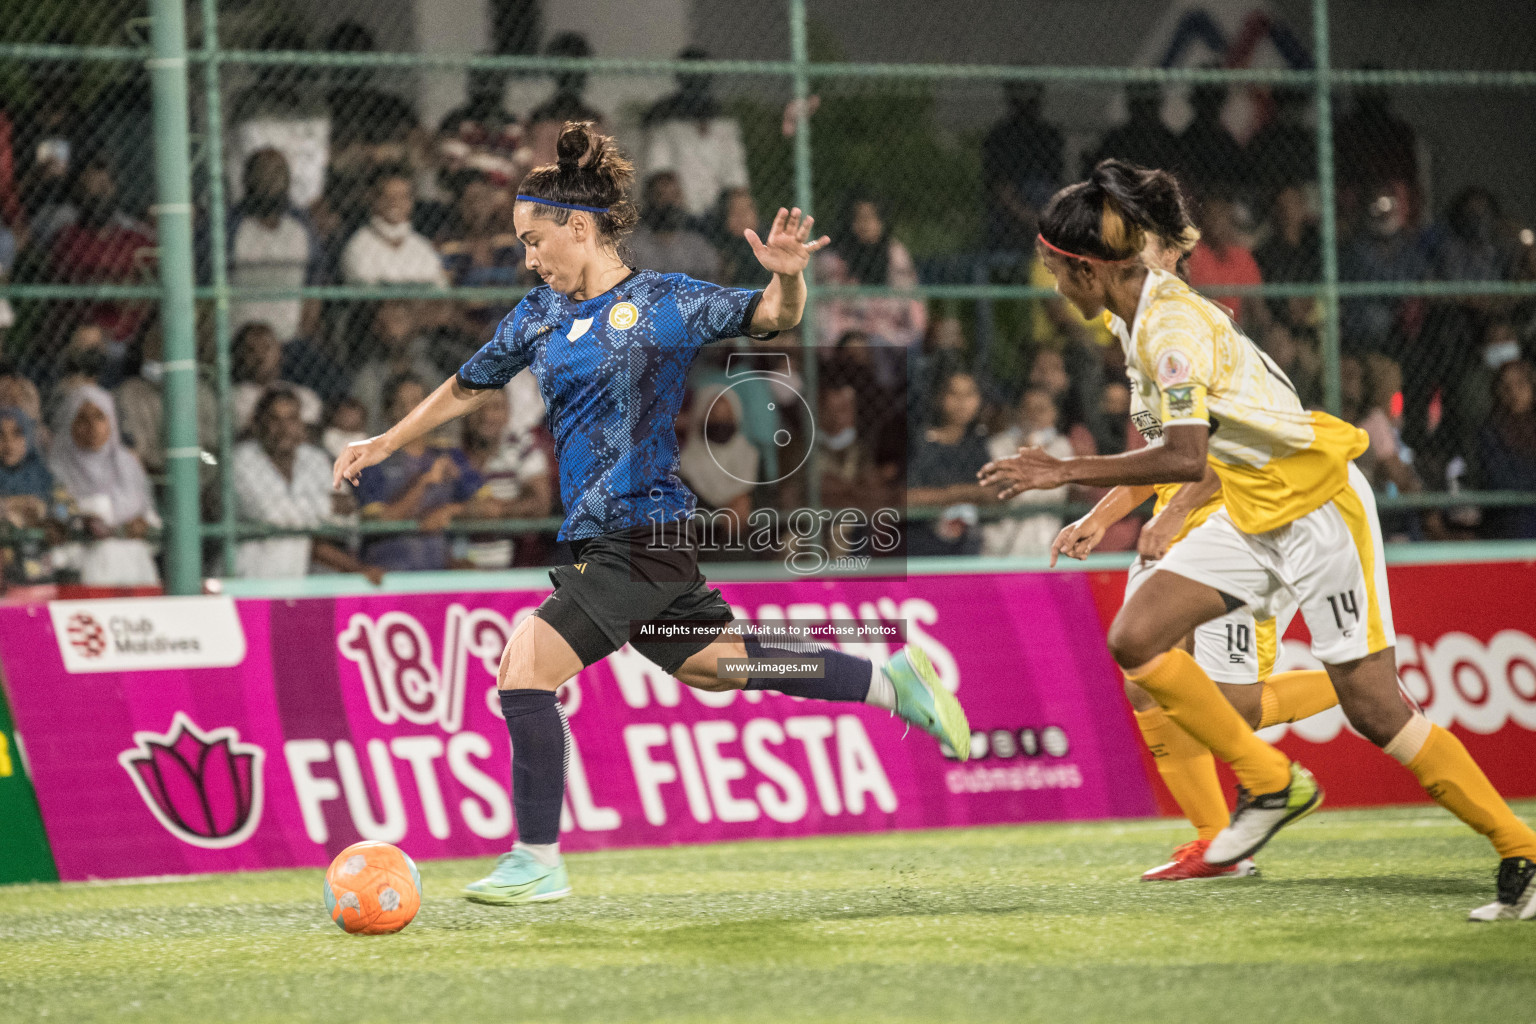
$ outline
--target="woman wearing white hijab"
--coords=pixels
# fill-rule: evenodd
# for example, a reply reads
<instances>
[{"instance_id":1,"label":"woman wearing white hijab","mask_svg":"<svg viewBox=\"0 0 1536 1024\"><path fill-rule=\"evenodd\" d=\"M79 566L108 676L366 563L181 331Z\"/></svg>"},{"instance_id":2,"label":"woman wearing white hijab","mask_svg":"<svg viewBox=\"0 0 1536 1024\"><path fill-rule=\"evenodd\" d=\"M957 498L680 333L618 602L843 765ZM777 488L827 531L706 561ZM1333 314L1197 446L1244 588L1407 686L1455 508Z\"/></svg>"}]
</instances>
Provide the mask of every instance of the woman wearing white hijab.
<instances>
[{"instance_id":1,"label":"woman wearing white hijab","mask_svg":"<svg viewBox=\"0 0 1536 1024\"><path fill-rule=\"evenodd\" d=\"M752 507L750 495L758 480L760 452L740 431L743 414L740 400L734 391L719 387L705 387L694 396L687 437L680 454L679 474L698 497L701 508L733 510L743 524Z\"/></svg>"},{"instance_id":2,"label":"woman wearing white hijab","mask_svg":"<svg viewBox=\"0 0 1536 1024\"><path fill-rule=\"evenodd\" d=\"M148 531L161 525L147 476L137 457L121 442L115 404L110 394L93 384L84 384L70 391L56 413L50 467L57 483L68 493L95 539L75 547L82 583L109 586L154 586L160 582L150 546L143 538Z\"/></svg>"}]
</instances>

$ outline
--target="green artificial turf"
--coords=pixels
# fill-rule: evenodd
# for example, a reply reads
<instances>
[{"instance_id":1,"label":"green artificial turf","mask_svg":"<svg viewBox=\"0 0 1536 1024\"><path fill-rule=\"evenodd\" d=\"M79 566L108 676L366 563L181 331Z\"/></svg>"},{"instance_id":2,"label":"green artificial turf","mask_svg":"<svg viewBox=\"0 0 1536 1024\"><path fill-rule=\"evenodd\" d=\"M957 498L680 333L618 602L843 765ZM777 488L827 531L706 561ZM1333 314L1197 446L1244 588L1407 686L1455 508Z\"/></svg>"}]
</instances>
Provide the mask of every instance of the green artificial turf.
<instances>
[{"instance_id":1,"label":"green artificial turf","mask_svg":"<svg viewBox=\"0 0 1536 1024\"><path fill-rule=\"evenodd\" d=\"M273 872L153 883L36 885L0 889L0 1021L415 1021L419 1022L688 1020L701 1022L811 1020L1250 1022L1331 1020L1396 1024L1424 1021L1524 1022L1536 1020L1536 922L1486 925L1465 922L1466 910L1492 899L1495 859L1484 841L1432 806L1318 814L1282 834L1261 856L1262 879L1146 885L1136 877L1187 836L1178 823L1157 821L943 831L574 855L568 858L575 892L563 902L526 908L476 906L457 897L458 887L488 870L489 860L423 863L424 904L414 924L394 937L347 937L324 914L319 870Z\"/></svg>"}]
</instances>

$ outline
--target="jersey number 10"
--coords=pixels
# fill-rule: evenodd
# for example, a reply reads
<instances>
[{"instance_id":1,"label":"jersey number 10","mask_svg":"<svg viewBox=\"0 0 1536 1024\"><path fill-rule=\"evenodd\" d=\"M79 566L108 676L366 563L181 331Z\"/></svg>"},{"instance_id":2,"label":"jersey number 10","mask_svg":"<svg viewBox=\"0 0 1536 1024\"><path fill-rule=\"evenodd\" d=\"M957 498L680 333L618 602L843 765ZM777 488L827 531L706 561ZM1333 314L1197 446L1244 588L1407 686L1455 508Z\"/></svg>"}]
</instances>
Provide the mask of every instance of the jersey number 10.
<instances>
[{"instance_id":1,"label":"jersey number 10","mask_svg":"<svg viewBox=\"0 0 1536 1024\"><path fill-rule=\"evenodd\" d=\"M1229 662L1233 664L1243 664L1252 650L1251 641L1252 634L1251 627L1245 624L1239 624L1227 623L1226 628L1227 649L1229 653Z\"/></svg>"}]
</instances>

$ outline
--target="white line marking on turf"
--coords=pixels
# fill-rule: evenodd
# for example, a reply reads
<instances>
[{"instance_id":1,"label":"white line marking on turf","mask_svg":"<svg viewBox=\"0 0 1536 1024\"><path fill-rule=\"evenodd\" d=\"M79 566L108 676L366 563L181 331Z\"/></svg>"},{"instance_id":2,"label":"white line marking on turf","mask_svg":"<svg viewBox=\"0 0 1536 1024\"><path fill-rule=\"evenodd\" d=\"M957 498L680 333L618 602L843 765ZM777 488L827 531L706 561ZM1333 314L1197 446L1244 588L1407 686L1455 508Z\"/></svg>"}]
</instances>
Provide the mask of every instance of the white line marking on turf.
<instances>
[{"instance_id":1,"label":"white line marking on turf","mask_svg":"<svg viewBox=\"0 0 1536 1024\"><path fill-rule=\"evenodd\" d=\"M146 876L106 879L69 880L58 884L97 887L104 887L134 885L150 885L171 884L215 878L232 873L221 873L205 872L193 874ZM273 870L290 870L285 867Z\"/></svg>"},{"instance_id":2,"label":"white line marking on turf","mask_svg":"<svg viewBox=\"0 0 1536 1024\"><path fill-rule=\"evenodd\" d=\"M1313 828L1319 827L1422 828L1444 827L1450 830L1462 830L1465 826L1439 807L1421 810L1406 809L1386 817L1378 810L1367 808L1351 808L1328 811L1309 817L1306 822ZM1186 823L1176 817L1125 821L1112 825L1099 824L1023 823L1028 827L1035 824L1045 828L1057 828L1071 836L1110 836L1131 835L1187 828Z\"/></svg>"}]
</instances>

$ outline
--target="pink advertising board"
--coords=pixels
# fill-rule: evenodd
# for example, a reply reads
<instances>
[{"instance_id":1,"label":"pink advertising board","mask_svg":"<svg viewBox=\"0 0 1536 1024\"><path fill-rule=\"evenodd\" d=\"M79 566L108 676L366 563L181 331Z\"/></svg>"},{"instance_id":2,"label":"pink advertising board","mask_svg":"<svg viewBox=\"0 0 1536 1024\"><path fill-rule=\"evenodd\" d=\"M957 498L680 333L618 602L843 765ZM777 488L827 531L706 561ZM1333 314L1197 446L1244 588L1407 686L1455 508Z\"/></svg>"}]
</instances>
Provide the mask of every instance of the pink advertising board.
<instances>
[{"instance_id":1,"label":"pink advertising board","mask_svg":"<svg viewBox=\"0 0 1536 1024\"><path fill-rule=\"evenodd\" d=\"M505 851L515 837L509 794L509 740L494 697L494 672L508 630L547 593L528 591L275 600L201 598L79 601L0 609L0 661L61 878L121 877L319 865L360 837L390 841L418 858L490 855ZM968 709L978 757L964 764L945 757L932 739L879 710L757 692L704 693L683 687L626 647L561 689L574 737L562 842L570 850L934 827L1148 815L1156 808L1085 574L916 577L905 581L824 581L721 584L741 619L902 621Z\"/></svg>"}]
</instances>

